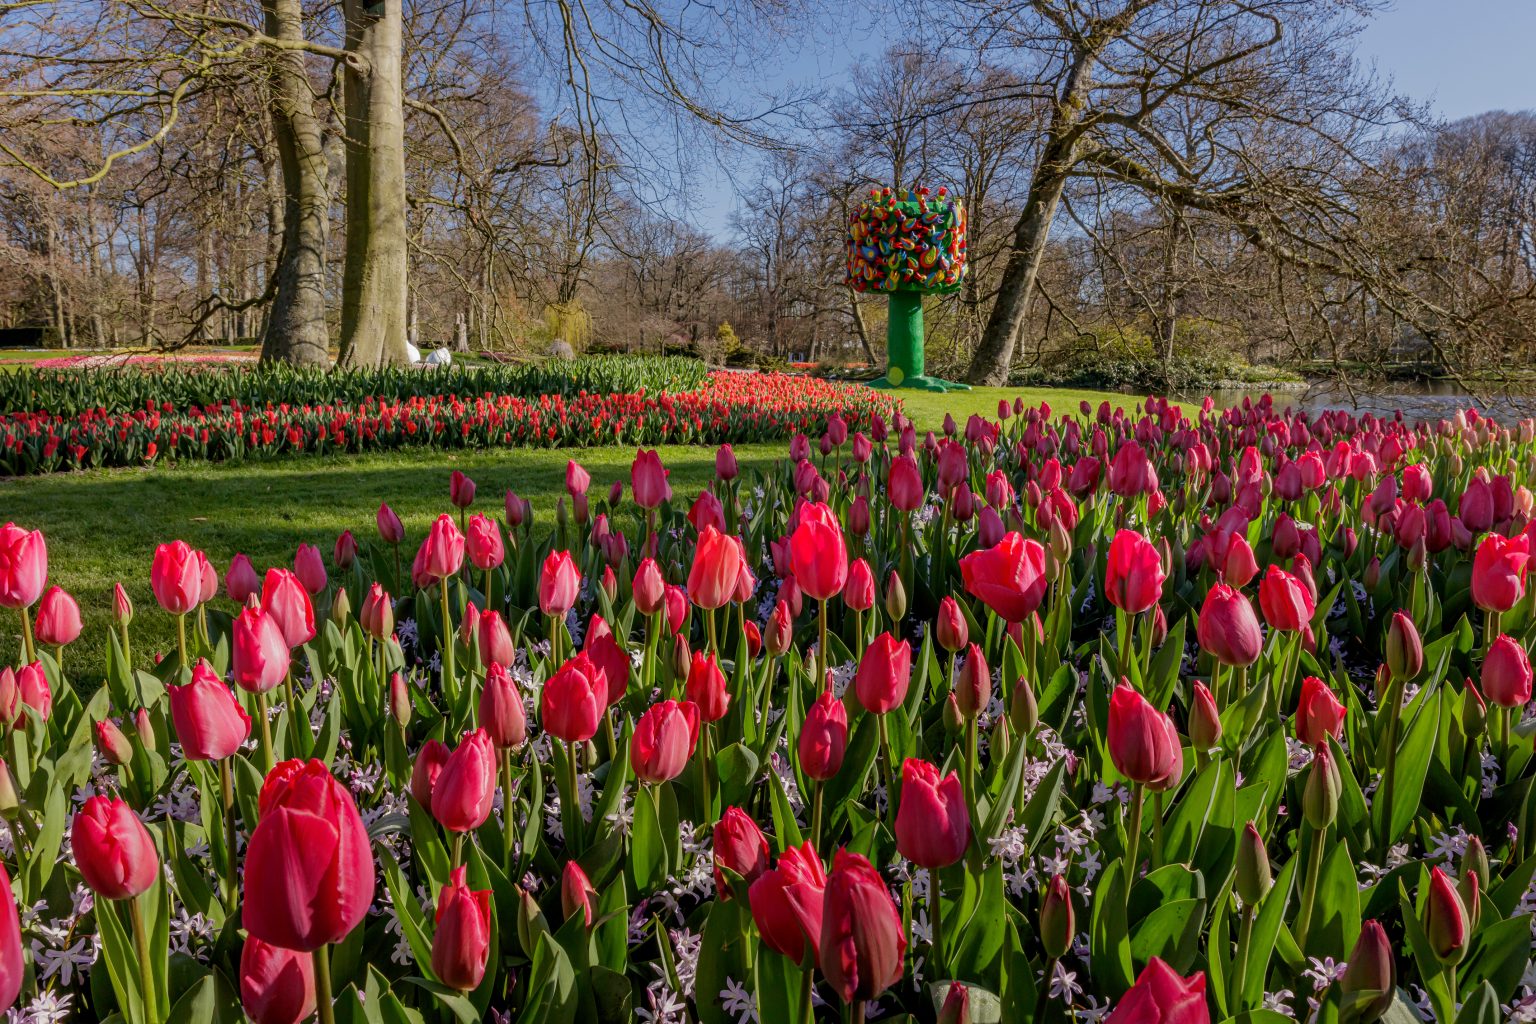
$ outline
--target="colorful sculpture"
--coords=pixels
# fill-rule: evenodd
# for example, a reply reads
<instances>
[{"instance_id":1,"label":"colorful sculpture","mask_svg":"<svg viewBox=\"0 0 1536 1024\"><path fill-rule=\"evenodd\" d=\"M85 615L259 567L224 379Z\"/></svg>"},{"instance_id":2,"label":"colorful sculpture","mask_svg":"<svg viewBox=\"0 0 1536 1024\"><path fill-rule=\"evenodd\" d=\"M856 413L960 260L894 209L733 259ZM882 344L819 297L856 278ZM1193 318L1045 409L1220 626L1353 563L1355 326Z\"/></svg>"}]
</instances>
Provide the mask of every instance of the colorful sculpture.
<instances>
[{"instance_id":1,"label":"colorful sculpture","mask_svg":"<svg viewBox=\"0 0 1536 1024\"><path fill-rule=\"evenodd\" d=\"M856 206L850 214L847 241L847 284L859 292L888 292L887 374L870 385L881 388L913 388L933 391L966 390L969 386L927 376L924 372L924 337L922 296L957 291L966 272L966 215L962 203L941 187L932 197L926 187L899 198L893 189L871 190L868 199Z\"/></svg>"}]
</instances>

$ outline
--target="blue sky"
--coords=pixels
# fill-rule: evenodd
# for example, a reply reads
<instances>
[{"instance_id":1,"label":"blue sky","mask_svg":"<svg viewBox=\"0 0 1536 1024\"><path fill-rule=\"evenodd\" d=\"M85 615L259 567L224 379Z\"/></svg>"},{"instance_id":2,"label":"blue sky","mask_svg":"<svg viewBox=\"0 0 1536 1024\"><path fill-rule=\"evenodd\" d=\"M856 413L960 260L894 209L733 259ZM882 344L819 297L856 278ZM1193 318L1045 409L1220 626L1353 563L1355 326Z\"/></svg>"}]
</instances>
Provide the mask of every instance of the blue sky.
<instances>
[{"instance_id":1,"label":"blue sky","mask_svg":"<svg viewBox=\"0 0 1536 1024\"><path fill-rule=\"evenodd\" d=\"M1358 40L1358 56L1392 81L1398 93L1430 103L1434 114L1452 119L1495 109L1536 109L1536 79L1530 54L1536 35L1536 0L1397 0L1368 24ZM840 82L855 59L879 53L889 33L881 18L867 14L856 18L825 17L797 57L783 66L782 81L791 90ZM728 175L707 167L697 168L693 220L718 237L729 235L729 218L736 201Z\"/></svg>"}]
</instances>

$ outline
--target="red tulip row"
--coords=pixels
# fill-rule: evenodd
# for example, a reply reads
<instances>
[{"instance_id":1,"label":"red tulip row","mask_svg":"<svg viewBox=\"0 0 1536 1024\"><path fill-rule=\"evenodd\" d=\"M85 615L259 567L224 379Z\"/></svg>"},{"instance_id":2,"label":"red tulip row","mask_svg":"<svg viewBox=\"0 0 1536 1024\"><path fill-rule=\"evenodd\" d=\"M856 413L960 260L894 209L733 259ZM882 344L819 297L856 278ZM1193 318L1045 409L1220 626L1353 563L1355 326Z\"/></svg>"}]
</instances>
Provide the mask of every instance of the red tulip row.
<instances>
[{"instance_id":1,"label":"red tulip row","mask_svg":"<svg viewBox=\"0 0 1536 1024\"><path fill-rule=\"evenodd\" d=\"M158 405L127 414L96 410L66 418L43 411L0 415L0 475L23 475L108 466L138 466L169 460L222 460L269 454L367 452L399 448L580 447L602 444L645 445L761 441L785 437L838 414L859 425L874 415L891 416L896 399L861 387L786 375L717 372L698 390L684 393L547 395L536 398L486 394L366 400L355 404L246 406L232 401L209 407L167 412Z\"/></svg>"},{"instance_id":2,"label":"red tulip row","mask_svg":"<svg viewBox=\"0 0 1536 1024\"><path fill-rule=\"evenodd\" d=\"M178 644L150 672L131 668L131 604L118 588L107 687L84 704L61 668L81 625L74 599L49 586L42 533L0 528L0 607L16 609L25 651L0 677L0 716L13 740L0 796L14 838L0 857L20 906L48 908L24 927L12 901L0 899L0 1004L70 997L87 1013L160 1021L216 998L219 976L238 977L243 1010L261 1024L352 1014L349 989L394 1020L432 1012L533 1020L868 1020L1105 1020L1112 1024L1435 1019L1443 1024L1527 1019L1536 1003L1529 962L1536 870L1532 700L1532 423L1507 428L1469 415L1437 425L1281 413L1266 402L1216 414L1154 401L1139 415L1084 408L1073 418L1017 405L921 439L901 417L826 421L819 445L797 434L787 464L744 478L725 447L712 486L688 502L673 495L657 453L644 451L605 494L574 460L565 477L573 514L536 537L526 501L509 491L497 519L461 472L450 477L450 512L413 529L382 504L372 542L348 533L263 574L237 553L222 578L209 557L176 540L157 549L149 575L156 604L178 622ZM55 940L89 916L102 938L88 985L62 979ZM217 934L167 958L172 914L206 917ZM69 815L61 793L91 780L62 865L51 850ZM96 899L88 911L66 896L77 874Z\"/></svg>"}]
</instances>

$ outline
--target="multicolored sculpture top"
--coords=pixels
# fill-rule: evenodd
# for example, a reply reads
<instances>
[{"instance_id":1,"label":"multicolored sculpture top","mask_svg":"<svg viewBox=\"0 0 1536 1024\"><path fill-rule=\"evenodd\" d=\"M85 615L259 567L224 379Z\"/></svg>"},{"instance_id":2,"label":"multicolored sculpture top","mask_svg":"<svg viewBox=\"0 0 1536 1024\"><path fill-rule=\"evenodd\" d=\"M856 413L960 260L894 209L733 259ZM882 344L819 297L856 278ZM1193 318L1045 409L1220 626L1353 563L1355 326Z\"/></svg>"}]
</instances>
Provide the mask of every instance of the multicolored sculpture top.
<instances>
[{"instance_id":1,"label":"multicolored sculpture top","mask_svg":"<svg viewBox=\"0 0 1536 1024\"><path fill-rule=\"evenodd\" d=\"M858 292L884 292L890 295L887 335L887 375L871 385L884 388L903 387L942 391L968 387L924 375L923 295L955 292L966 274L966 214L962 203L941 187L932 196L927 188L906 192L903 199L891 188L870 191L869 197L850 212L847 241L847 284Z\"/></svg>"}]
</instances>

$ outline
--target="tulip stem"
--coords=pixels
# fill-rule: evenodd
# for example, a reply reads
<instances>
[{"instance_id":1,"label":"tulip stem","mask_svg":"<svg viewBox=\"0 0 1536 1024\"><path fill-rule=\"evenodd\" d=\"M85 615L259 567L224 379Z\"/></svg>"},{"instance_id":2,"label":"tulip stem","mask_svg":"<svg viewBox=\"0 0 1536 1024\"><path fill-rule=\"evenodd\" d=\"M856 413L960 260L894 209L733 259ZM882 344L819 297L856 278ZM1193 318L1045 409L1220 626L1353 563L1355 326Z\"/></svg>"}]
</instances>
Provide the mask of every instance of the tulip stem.
<instances>
[{"instance_id":1,"label":"tulip stem","mask_svg":"<svg viewBox=\"0 0 1536 1024\"><path fill-rule=\"evenodd\" d=\"M125 667L129 669L130 675L132 670L132 663L130 646L129 631L127 623L123 622L120 627L123 654Z\"/></svg>"},{"instance_id":2,"label":"tulip stem","mask_svg":"<svg viewBox=\"0 0 1536 1024\"><path fill-rule=\"evenodd\" d=\"M706 828L713 823L711 784L709 771L711 759L711 741L712 723L704 722L701 730L700 741L701 755L698 762L699 766L700 790L702 805L703 824Z\"/></svg>"},{"instance_id":3,"label":"tulip stem","mask_svg":"<svg viewBox=\"0 0 1536 1024\"><path fill-rule=\"evenodd\" d=\"M819 780L813 780L813 797L811 827L811 841L813 850L816 850L819 857L820 840L823 812L823 797L824 783Z\"/></svg>"},{"instance_id":4,"label":"tulip stem","mask_svg":"<svg viewBox=\"0 0 1536 1024\"><path fill-rule=\"evenodd\" d=\"M1245 904L1242 908L1231 1002L1231 1009L1235 1011L1242 1007L1248 966L1249 952L1257 907Z\"/></svg>"},{"instance_id":5,"label":"tulip stem","mask_svg":"<svg viewBox=\"0 0 1536 1024\"><path fill-rule=\"evenodd\" d=\"M973 813L976 805L977 718L972 713L965 718L965 783L964 787L970 807Z\"/></svg>"},{"instance_id":6,"label":"tulip stem","mask_svg":"<svg viewBox=\"0 0 1536 1024\"><path fill-rule=\"evenodd\" d=\"M36 654L33 639L32 628L27 607L24 606L18 609L22 626L22 637L27 665L36 660Z\"/></svg>"},{"instance_id":7,"label":"tulip stem","mask_svg":"<svg viewBox=\"0 0 1536 1024\"><path fill-rule=\"evenodd\" d=\"M940 973L936 976L942 980L945 976L944 945L941 912L942 898L938 868L929 868L929 905L931 912L933 968Z\"/></svg>"},{"instance_id":8,"label":"tulip stem","mask_svg":"<svg viewBox=\"0 0 1536 1024\"><path fill-rule=\"evenodd\" d=\"M1505 707L1500 709L1500 751L1501 765L1507 763L1512 752L1511 724L1513 709Z\"/></svg>"},{"instance_id":9,"label":"tulip stem","mask_svg":"<svg viewBox=\"0 0 1536 1024\"><path fill-rule=\"evenodd\" d=\"M179 658L180 662L179 668L185 670L190 668L188 661L185 613L177 615L178 645Z\"/></svg>"},{"instance_id":10,"label":"tulip stem","mask_svg":"<svg viewBox=\"0 0 1536 1024\"><path fill-rule=\"evenodd\" d=\"M866 1018L866 1005L865 1000L859 999L853 1002L850 1007L850 1019L853 1024L865 1024Z\"/></svg>"},{"instance_id":11,"label":"tulip stem","mask_svg":"<svg viewBox=\"0 0 1536 1024\"><path fill-rule=\"evenodd\" d=\"M1325 851L1325 841L1327 832L1326 828L1313 832L1311 847L1309 851L1302 903L1300 908L1295 937L1298 948L1305 954L1307 937L1310 928Z\"/></svg>"},{"instance_id":12,"label":"tulip stem","mask_svg":"<svg viewBox=\"0 0 1536 1024\"><path fill-rule=\"evenodd\" d=\"M236 876L238 859L235 805L231 771L232 755L219 760L221 793L223 802L227 865L227 875L225 879L226 901L230 907L234 908L237 893Z\"/></svg>"},{"instance_id":13,"label":"tulip stem","mask_svg":"<svg viewBox=\"0 0 1536 1024\"><path fill-rule=\"evenodd\" d=\"M1164 810L1163 803L1164 793L1160 791L1153 794L1153 841L1151 851L1151 865L1154 870L1162 866Z\"/></svg>"},{"instance_id":14,"label":"tulip stem","mask_svg":"<svg viewBox=\"0 0 1536 1024\"><path fill-rule=\"evenodd\" d=\"M261 734L261 746L263 762L263 776L270 773L275 764L271 729L268 712L268 699L265 691L261 691L256 694L257 709Z\"/></svg>"},{"instance_id":15,"label":"tulip stem","mask_svg":"<svg viewBox=\"0 0 1536 1024\"><path fill-rule=\"evenodd\" d=\"M819 630L818 651L818 674L815 682L817 690L824 684L829 666L827 643L827 600L818 598L818 626Z\"/></svg>"},{"instance_id":16,"label":"tulip stem","mask_svg":"<svg viewBox=\"0 0 1536 1024\"><path fill-rule=\"evenodd\" d=\"M451 617L447 577L442 577L440 581L440 599L442 618L442 671L443 693L451 702L457 697L454 690L455 672L454 632Z\"/></svg>"},{"instance_id":17,"label":"tulip stem","mask_svg":"<svg viewBox=\"0 0 1536 1024\"><path fill-rule=\"evenodd\" d=\"M1137 872L1144 797L1144 789L1141 783L1133 782L1131 789L1129 825L1127 831L1127 873L1126 886L1127 898L1136 879Z\"/></svg>"},{"instance_id":18,"label":"tulip stem","mask_svg":"<svg viewBox=\"0 0 1536 1024\"><path fill-rule=\"evenodd\" d=\"M158 1002L154 993L154 980L146 927L140 901L143 894L129 898L128 902L138 960L139 979L145 1021L149 1024L158 1024Z\"/></svg>"},{"instance_id":19,"label":"tulip stem","mask_svg":"<svg viewBox=\"0 0 1536 1024\"><path fill-rule=\"evenodd\" d=\"M1381 710L1387 714L1383 771L1380 787L1382 804L1381 837L1383 851L1389 850L1393 838L1392 833L1393 802L1402 690L1400 681L1394 676L1387 686Z\"/></svg>"},{"instance_id":20,"label":"tulip stem","mask_svg":"<svg viewBox=\"0 0 1536 1024\"><path fill-rule=\"evenodd\" d=\"M719 663L720 655L717 639L716 620L716 609L711 608L705 611L705 618L710 652Z\"/></svg>"},{"instance_id":21,"label":"tulip stem","mask_svg":"<svg viewBox=\"0 0 1536 1024\"><path fill-rule=\"evenodd\" d=\"M455 831L451 841L451 869L459 867L462 862L464 838L464 833Z\"/></svg>"},{"instance_id":22,"label":"tulip stem","mask_svg":"<svg viewBox=\"0 0 1536 1024\"><path fill-rule=\"evenodd\" d=\"M566 774L567 792L562 795L563 824L567 849L575 853L579 853L581 844L581 816L578 791L577 744L573 742L567 742Z\"/></svg>"},{"instance_id":23,"label":"tulip stem","mask_svg":"<svg viewBox=\"0 0 1536 1024\"><path fill-rule=\"evenodd\" d=\"M877 715L880 749L880 756L883 768L888 812L892 815L893 821L896 807L896 790L894 784L892 759L888 731L884 714Z\"/></svg>"},{"instance_id":24,"label":"tulip stem","mask_svg":"<svg viewBox=\"0 0 1536 1024\"><path fill-rule=\"evenodd\" d=\"M802 1024L814 1024L813 990L814 986L814 964L808 964L802 967L801 990L801 1000Z\"/></svg>"},{"instance_id":25,"label":"tulip stem","mask_svg":"<svg viewBox=\"0 0 1536 1024\"><path fill-rule=\"evenodd\" d=\"M512 751L510 748L500 751L500 767L503 796L503 813L504 868L510 873L514 852L514 784L512 758Z\"/></svg>"},{"instance_id":26,"label":"tulip stem","mask_svg":"<svg viewBox=\"0 0 1536 1024\"><path fill-rule=\"evenodd\" d=\"M327 945L322 945L313 951L312 957L313 961L316 998L319 1024L334 1024L334 1001L330 965Z\"/></svg>"}]
</instances>

